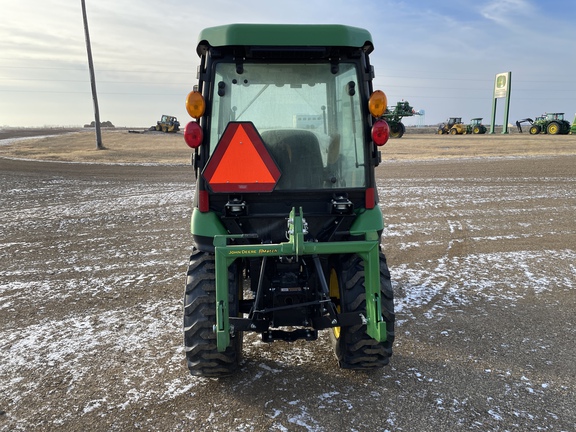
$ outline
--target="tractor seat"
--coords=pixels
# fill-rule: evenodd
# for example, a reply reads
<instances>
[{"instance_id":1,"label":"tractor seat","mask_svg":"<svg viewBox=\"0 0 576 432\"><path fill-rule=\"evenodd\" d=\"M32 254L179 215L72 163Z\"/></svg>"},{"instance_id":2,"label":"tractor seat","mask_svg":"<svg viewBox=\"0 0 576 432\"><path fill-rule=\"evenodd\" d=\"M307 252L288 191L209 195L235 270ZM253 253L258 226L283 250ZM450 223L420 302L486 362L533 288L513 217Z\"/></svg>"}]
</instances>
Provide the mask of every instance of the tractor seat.
<instances>
[{"instance_id":1,"label":"tractor seat","mask_svg":"<svg viewBox=\"0 0 576 432\"><path fill-rule=\"evenodd\" d=\"M317 138L312 132L296 129L264 130L261 135L263 140L282 173L276 190L309 189L320 189L324 187L324 170L319 142Z\"/></svg>"}]
</instances>

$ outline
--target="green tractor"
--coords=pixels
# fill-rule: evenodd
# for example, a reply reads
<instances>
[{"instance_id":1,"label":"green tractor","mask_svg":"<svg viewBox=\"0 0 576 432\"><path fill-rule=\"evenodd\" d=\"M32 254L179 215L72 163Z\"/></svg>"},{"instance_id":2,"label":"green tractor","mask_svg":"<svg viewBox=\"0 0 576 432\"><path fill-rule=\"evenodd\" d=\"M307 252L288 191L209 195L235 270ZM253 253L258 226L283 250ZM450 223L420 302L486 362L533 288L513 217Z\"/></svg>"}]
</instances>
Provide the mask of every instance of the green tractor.
<instances>
[{"instance_id":1,"label":"green tractor","mask_svg":"<svg viewBox=\"0 0 576 432\"><path fill-rule=\"evenodd\" d=\"M387 122L389 126L390 130L390 138L401 138L405 132L405 126L401 121L403 117L413 116L418 114L410 105L408 101L401 101L397 102L396 106L388 107L383 117Z\"/></svg>"},{"instance_id":2,"label":"green tractor","mask_svg":"<svg viewBox=\"0 0 576 432\"><path fill-rule=\"evenodd\" d=\"M529 130L530 134L534 135L542 133L553 135L562 134L569 134L571 126L569 122L564 119L564 113L546 113L545 115L536 117Z\"/></svg>"},{"instance_id":3,"label":"green tractor","mask_svg":"<svg viewBox=\"0 0 576 432\"><path fill-rule=\"evenodd\" d=\"M193 150L192 164L197 177L191 220L193 248L189 263L184 298L184 342L188 369L193 376L220 377L232 374L239 368L244 332L256 332L266 342L280 341L317 340L319 330L329 331L337 363L341 368L369 370L387 365L392 354L395 317L390 275L380 242L384 224L378 198L375 169L382 159L379 149L389 138L389 126L382 117L388 104L384 92L372 89L374 74L369 55L373 50L372 37L367 30L343 25L297 25L233 24L203 29L196 49L200 58L199 81L186 99L186 109L193 119L185 126L184 139Z\"/></svg>"},{"instance_id":4,"label":"green tractor","mask_svg":"<svg viewBox=\"0 0 576 432\"><path fill-rule=\"evenodd\" d=\"M466 133L469 134L484 134L487 132L487 128L482 124L482 118L471 118L471 123L467 125L467 128Z\"/></svg>"}]
</instances>

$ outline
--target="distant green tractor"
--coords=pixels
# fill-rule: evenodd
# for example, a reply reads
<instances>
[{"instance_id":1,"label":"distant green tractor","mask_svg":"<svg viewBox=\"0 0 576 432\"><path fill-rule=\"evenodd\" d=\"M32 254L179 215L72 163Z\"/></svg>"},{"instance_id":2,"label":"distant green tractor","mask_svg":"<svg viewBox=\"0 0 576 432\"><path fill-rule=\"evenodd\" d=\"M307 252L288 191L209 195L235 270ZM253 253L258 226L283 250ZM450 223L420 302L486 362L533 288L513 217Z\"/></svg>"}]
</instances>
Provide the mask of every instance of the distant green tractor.
<instances>
[{"instance_id":1,"label":"distant green tractor","mask_svg":"<svg viewBox=\"0 0 576 432\"><path fill-rule=\"evenodd\" d=\"M552 135L563 134L567 134L570 132L571 126L568 121L564 119L564 113L547 113L543 116L536 117L529 130L530 134L534 135L542 133L546 133Z\"/></svg>"},{"instance_id":2,"label":"distant green tractor","mask_svg":"<svg viewBox=\"0 0 576 432\"><path fill-rule=\"evenodd\" d=\"M482 123L482 118L473 118L472 120L471 118L471 122L467 127L467 133L470 134L470 133L475 134L485 134L487 130L487 129Z\"/></svg>"}]
</instances>

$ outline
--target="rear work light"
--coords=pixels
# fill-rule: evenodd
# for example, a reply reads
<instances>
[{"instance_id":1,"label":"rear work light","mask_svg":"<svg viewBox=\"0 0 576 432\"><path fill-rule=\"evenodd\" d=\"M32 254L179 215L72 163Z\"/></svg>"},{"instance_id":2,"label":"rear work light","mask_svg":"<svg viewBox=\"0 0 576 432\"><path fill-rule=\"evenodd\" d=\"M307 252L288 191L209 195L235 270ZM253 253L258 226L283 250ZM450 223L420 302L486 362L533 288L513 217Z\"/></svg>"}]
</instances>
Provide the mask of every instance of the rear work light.
<instances>
[{"instance_id":1,"label":"rear work light","mask_svg":"<svg viewBox=\"0 0 576 432\"><path fill-rule=\"evenodd\" d=\"M205 102L203 97L200 92L196 91L191 91L188 95L186 99L186 109L189 115L193 118L197 119L201 117L204 113L205 109Z\"/></svg>"},{"instance_id":2,"label":"rear work light","mask_svg":"<svg viewBox=\"0 0 576 432\"><path fill-rule=\"evenodd\" d=\"M390 131L388 123L384 120L377 120L372 127L371 133L373 142L378 146L381 146L387 143L388 139L389 139Z\"/></svg>"},{"instance_id":3,"label":"rear work light","mask_svg":"<svg viewBox=\"0 0 576 432\"><path fill-rule=\"evenodd\" d=\"M186 126L184 130L184 139L187 145L193 149L198 148L201 144L203 140L203 133L202 129L198 123L194 121L190 121Z\"/></svg>"}]
</instances>

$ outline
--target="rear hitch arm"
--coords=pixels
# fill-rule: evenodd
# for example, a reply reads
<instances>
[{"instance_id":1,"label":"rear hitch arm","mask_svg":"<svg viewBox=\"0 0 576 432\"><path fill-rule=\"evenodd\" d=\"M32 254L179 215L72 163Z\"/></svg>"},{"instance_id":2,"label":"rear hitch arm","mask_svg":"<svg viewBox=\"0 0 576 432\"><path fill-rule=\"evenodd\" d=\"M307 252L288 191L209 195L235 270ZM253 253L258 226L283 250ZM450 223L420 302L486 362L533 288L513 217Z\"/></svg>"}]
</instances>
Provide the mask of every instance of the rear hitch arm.
<instances>
[{"instance_id":1,"label":"rear hitch arm","mask_svg":"<svg viewBox=\"0 0 576 432\"><path fill-rule=\"evenodd\" d=\"M253 235L236 234L232 235L218 235L214 236L215 255L216 289L216 324L214 328L216 335L217 350L223 352L230 343L231 333L228 293L228 268L236 259L250 257L320 255L331 254L356 253L364 260L366 299L366 315L367 335L378 341L386 341L386 324L383 319L381 311L381 301L379 271L379 235L375 232L354 232L355 235L365 234L365 241L321 242L305 242L306 225L301 207L298 212L292 207L288 220L288 242L273 244L228 245L228 239L253 237Z\"/></svg>"}]
</instances>

